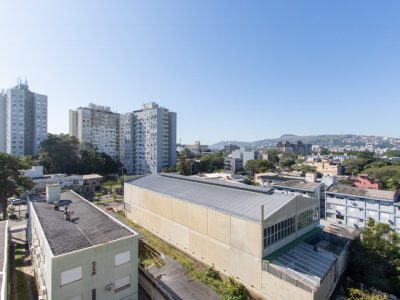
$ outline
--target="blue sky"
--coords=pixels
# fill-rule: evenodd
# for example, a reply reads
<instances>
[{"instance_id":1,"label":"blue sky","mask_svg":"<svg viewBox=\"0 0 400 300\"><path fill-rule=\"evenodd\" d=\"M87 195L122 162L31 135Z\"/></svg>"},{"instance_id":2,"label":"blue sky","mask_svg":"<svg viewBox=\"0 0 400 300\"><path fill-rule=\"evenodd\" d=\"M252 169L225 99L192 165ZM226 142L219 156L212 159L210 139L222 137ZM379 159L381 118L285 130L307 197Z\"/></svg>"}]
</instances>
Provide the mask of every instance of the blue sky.
<instances>
[{"instance_id":1,"label":"blue sky","mask_svg":"<svg viewBox=\"0 0 400 300\"><path fill-rule=\"evenodd\" d=\"M27 76L31 89L49 96L49 133L68 132L68 111L92 102L110 106L114 111L128 112L139 108L142 102L154 101L178 113L178 141L191 144L196 139L206 144L228 139L249 141L289 134L349 133L394 136L400 136L400 1L339 1L282 1L98 1L40 1L0 0L0 88L7 88L15 84L18 76Z\"/></svg>"}]
</instances>

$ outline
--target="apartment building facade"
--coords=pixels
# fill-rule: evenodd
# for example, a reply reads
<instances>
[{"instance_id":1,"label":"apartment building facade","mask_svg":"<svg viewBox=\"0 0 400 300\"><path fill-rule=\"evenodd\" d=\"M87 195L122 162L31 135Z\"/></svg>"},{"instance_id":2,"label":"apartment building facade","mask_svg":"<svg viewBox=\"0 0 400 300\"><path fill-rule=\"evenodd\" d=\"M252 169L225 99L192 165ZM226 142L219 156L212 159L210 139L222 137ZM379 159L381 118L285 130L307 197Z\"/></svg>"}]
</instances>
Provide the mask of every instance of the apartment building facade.
<instances>
[{"instance_id":1,"label":"apartment building facade","mask_svg":"<svg viewBox=\"0 0 400 300\"><path fill-rule=\"evenodd\" d=\"M125 184L125 206L127 217L184 252L209 265L214 265L217 270L238 280L244 284L253 292L268 299L327 299L337 282L339 274L333 275L337 261L336 257L328 253L320 254L312 250L314 246L304 245L297 241L319 229L319 203L316 198L293 195L272 193L271 189L234 184L221 183L216 181L169 174L152 174ZM284 247L293 244L297 251L303 251L302 257L306 260L325 259L327 263L319 269L321 273L309 273L313 269L312 264L304 270L303 287L298 284L299 279L285 268L291 280L284 280L273 270L277 265L278 252ZM304 264L297 261L296 265Z\"/></svg>"},{"instance_id":2,"label":"apartment building facade","mask_svg":"<svg viewBox=\"0 0 400 300\"><path fill-rule=\"evenodd\" d=\"M399 193L389 191L368 189L353 187L339 185L335 185L326 190L326 220L332 223L354 228L364 228L369 218L371 218L378 222L387 224L400 233L400 197Z\"/></svg>"},{"instance_id":3,"label":"apartment building facade","mask_svg":"<svg viewBox=\"0 0 400 300\"><path fill-rule=\"evenodd\" d=\"M107 154L115 159L119 159L119 114L111 111L110 107L102 106L91 103L85 108L78 108L76 111L70 110L69 114L70 120L70 135L76 137L81 143L88 143L97 147L98 150Z\"/></svg>"},{"instance_id":4,"label":"apartment building facade","mask_svg":"<svg viewBox=\"0 0 400 300\"><path fill-rule=\"evenodd\" d=\"M160 172L162 169L176 164L176 113L164 108L153 102L143 105L142 109L130 113L122 114L114 113L107 107L91 104L86 108L79 108L75 111L70 111L70 135L76 137L82 142L86 142L96 146L101 151L106 153L123 164L128 174L147 174Z\"/></svg>"},{"instance_id":5,"label":"apartment building facade","mask_svg":"<svg viewBox=\"0 0 400 300\"><path fill-rule=\"evenodd\" d=\"M118 300L138 300L138 234L111 217L78 195L70 191L62 193L60 198L59 186L48 186L47 200L35 199L29 203L29 218L28 235L35 277L38 287L39 299L55 300L84 300L88 299L105 300L113 299Z\"/></svg>"},{"instance_id":6,"label":"apartment building facade","mask_svg":"<svg viewBox=\"0 0 400 300\"><path fill-rule=\"evenodd\" d=\"M141 109L133 112L134 118L134 174L148 174L161 172L165 167L176 165L176 113L164 108L153 102L151 102L143 105Z\"/></svg>"},{"instance_id":7,"label":"apartment building facade","mask_svg":"<svg viewBox=\"0 0 400 300\"><path fill-rule=\"evenodd\" d=\"M29 155L36 155L39 153L40 143L47 138L47 96L35 93L29 90L28 82L22 83L20 80L15 87L9 89L4 92L0 93L0 151L9 153L9 154L18 156Z\"/></svg>"}]
</instances>

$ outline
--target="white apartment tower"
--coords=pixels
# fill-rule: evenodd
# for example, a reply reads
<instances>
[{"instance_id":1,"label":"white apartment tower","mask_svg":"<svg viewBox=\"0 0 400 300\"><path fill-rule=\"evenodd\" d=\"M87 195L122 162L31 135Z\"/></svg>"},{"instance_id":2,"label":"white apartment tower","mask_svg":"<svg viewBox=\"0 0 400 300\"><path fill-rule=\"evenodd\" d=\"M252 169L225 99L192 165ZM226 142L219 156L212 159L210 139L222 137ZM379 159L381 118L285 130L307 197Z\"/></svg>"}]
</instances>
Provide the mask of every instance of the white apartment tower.
<instances>
[{"instance_id":1,"label":"white apartment tower","mask_svg":"<svg viewBox=\"0 0 400 300\"><path fill-rule=\"evenodd\" d=\"M111 111L109 107L97 105L90 103L88 107L84 108L79 107L76 111L70 110L69 115L69 132L70 136L75 136L80 142L92 144L97 147L100 152L103 152L115 159L119 159L119 114Z\"/></svg>"},{"instance_id":2,"label":"white apartment tower","mask_svg":"<svg viewBox=\"0 0 400 300\"><path fill-rule=\"evenodd\" d=\"M86 142L95 145L99 150L108 154L122 163L128 174L145 174L161 172L164 168L176 165L176 113L164 108L153 102L142 105L142 109L129 113L123 114L119 114L111 112L109 107L100 106L91 104L86 108L79 108L75 111L70 111L70 135L76 137L82 142Z\"/></svg>"},{"instance_id":3,"label":"white apartment tower","mask_svg":"<svg viewBox=\"0 0 400 300\"><path fill-rule=\"evenodd\" d=\"M176 113L164 108L153 102L151 102L143 105L141 110L133 111L134 119L134 174L141 174L157 173L162 171L162 169L176 164Z\"/></svg>"},{"instance_id":4,"label":"white apartment tower","mask_svg":"<svg viewBox=\"0 0 400 300\"><path fill-rule=\"evenodd\" d=\"M30 91L27 82L23 83L20 80L17 85L0 94L0 151L9 153L9 154L18 156L29 155L36 155L39 153L40 143L47 138L47 96L38 94Z\"/></svg>"}]
</instances>

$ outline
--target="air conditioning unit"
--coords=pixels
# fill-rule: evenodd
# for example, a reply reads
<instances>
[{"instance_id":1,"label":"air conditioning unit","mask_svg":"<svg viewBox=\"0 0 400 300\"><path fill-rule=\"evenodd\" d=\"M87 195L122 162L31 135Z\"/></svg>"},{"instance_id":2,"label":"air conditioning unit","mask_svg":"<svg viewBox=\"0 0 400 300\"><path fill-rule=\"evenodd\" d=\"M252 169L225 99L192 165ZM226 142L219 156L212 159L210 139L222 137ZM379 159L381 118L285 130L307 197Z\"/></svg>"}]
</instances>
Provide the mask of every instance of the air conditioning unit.
<instances>
[{"instance_id":1,"label":"air conditioning unit","mask_svg":"<svg viewBox=\"0 0 400 300\"><path fill-rule=\"evenodd\" d=\"M111 283L107 285L106 284L105 290L108 292L112 291L114 289L114 285Z\"/></svg>"}]
</instances>

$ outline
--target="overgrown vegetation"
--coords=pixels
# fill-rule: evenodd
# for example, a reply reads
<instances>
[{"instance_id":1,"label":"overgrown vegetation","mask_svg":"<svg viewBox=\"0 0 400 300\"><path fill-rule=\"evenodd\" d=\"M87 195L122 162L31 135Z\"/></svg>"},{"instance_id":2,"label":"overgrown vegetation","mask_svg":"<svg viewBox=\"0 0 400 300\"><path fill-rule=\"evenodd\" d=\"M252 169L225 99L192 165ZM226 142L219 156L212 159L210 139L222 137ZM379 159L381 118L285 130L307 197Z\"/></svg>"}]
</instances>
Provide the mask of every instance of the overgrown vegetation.
<instances>
[{"instance_id":1,"label":"overgrown vegetation","mask_svg":"<svg viewBox=\"0 0 400 300\"><path fill-rule=\"evenodd\" d=\"M160 252L172 258L184 267L188 276L193 279L201 282L213 290L225 300L244 300L253 299L243 284L237 282L232 278L225 278L218 273L213 266L209 267L191 258L173 246L165 242L139 225L124 217L118 214L117 217L123 220L127 225L131 227L142 235L145 242L150 246Z\"/></svg>"},{"instance_id":2,"label":"overgrown vegetation","mask_svg":"<svg viewBox=\"0 0 400 300\"><path fill-rule=\"evenodd\" d=\"M399 234L394 231L388 224L376 223L373 219L369 219L366 227L362 234L362 238L353 242L350 255L351 259L349 265L349 276L356 282L352 288L364 286L367 290L372 289L376 289L382 292L400 296L400 239ZM365 299L363 298L356 298L363 294L363 291L357 292L354 290L349 290L353 295L351 299ZM380 298L383 294L368 293L374 298L364 298L367 299L386 299Z\"/></svg>"}]
</instances>

